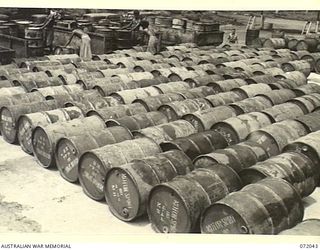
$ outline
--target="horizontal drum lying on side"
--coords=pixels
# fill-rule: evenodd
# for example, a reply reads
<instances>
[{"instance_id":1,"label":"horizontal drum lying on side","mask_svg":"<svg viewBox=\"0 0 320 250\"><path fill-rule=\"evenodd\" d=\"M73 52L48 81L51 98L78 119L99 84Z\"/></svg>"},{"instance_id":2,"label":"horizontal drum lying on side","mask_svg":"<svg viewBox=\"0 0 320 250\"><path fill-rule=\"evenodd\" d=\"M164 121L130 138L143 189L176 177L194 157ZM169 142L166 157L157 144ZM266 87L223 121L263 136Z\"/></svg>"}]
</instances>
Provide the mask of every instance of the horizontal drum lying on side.
<instances>
[{"instance_id":1,"label":"horizontal drum lying on side","mask_svg":"<svg viewBox=\"0 0 320 250\"><path fill-rule=\"evenodd\" d=\"M198 132L194 126L189 122L184 120L179 120L171 122L155 126L142 129L141 130L133 131L133 134L135 138L141 138L146 137L152 139L157 143L159 144L162 142L175 139L197 133Z\"/></svg>"},{"instance_id":2,"label":"horizontal drum lying on side","mask_svg":"<svg viewBox=\"0 0 320 250\"><path fill-rule=\"evenodd\" d=\"M190 99L168 103L160 106L158 110L167 116L170 121L172 121L176 120L180 118L185 114L194 113L194 112L208 109L212 107L210 103L210 102L203 98L199 98L195 99Z\"/></svg>"},{"instance_id":3,"label":"horizontal drum lying on side","mask_svg":"<svg viewBox=\"0 0 320 250\"><path fill-rule=\"evenodd\" d=\"M305 197L311 194L315 189L318 183L320 170L318 168L309 158L302 154L297 152L287 152L271 158L263 162L258 163L249 168L245 169L240 172L241 179L245 185L256 182L264 178L268 177L281 178L287 181L293 185L302 197Z\"/></svg>"},{"instance_id":4,"label":"horizontal drum lying on side","mask_svg":"<svg viewBox=\"0 0 320 250\"><path fill-rule=\"evenodd\" d=\"M289 143L307 134L308 131L303 124L297 121L291 120L283 120L285 121L278 122L260 129L253 132L249 134L247 140L255 142L259 142L260 145L266 150L270 157L279 154L284 147Z\"/></svg>"},{"instance_id":5,"label":"horizontal drum lying on side","mask_svg":"<svg viewBox=\"0 0 320 250\"><path fill-rule=\"evenodd\" d=\"M107 173L104 186L105 197L111 211L116 217L124 221L131 221L147 213L147 204L149 193L152 187L158 184L169 181L178 175L185 175L194 169L191 160L182 152L178 150L171 150L166 152L140 159L133 160L129 163L119 166L114 167Z\"/></svg>"},{"instance_id":6,"label":"horizontal drum lying on side","mask_svg":"<svg viewBox=\"0 0 320 250\"><path fill-rule=\"evenodd\" d=\"M147 138L136 139L123 141L119 143L108 145L85 152L79 159L79 180L84 192L91 198L95 200L104 200L104 182L107 171L113 167L117 167L130 162L135 159L140 159L148 156L152 156L162 152L157 143L151 139Z\"/></svg>"},{"instance_id":7,"label":"horizontal drum lying on side","mask_svg":"<svg viewBox=\"0 0 320 250\"><path fill-rule=\"evenodd\" d=\"M211 129L221 134L225 139L228 143L230 145L236 144L246 139L249 134L254 131L264 127L272 123L268 116L260 112L253 112L241 115L234 117L229 118L223 121L217 123L213 125Z\"/></svg>"},{"instance_id":8,"label":"horizontal drum lying on side","mask_svg":"<svg viewBox=\"0 0 320 250\"><path fill-rule=\"evenodd\" d=\"M17 132L18 120L21 115L42 111L46 111L55 109L60 108L64 106L55 100L49 100L51 101L34 102L26 104L22 104L11 106L5 106L1 108L0 113L0 127L1 133L4 139L5 140L10 143L15 143L17 140Z\"/></svg>"},{"instance_id":9,"label":"horizontal drum lying on side","mask_svg":"<svg viewBox=\"0 0 320 250\"><path fill-rule=\"evenodd\" d=\"M176 101L181 101L185 99L183 96L178 93L165 93L167 94L162 94L155 96L151 96L139 99L137 99L132 103L139 103L143 105L146 109L148 111L154 111L158 110L159 107L164 104Z\"/></svg>"},{"instance_id":10,"label":"horizontal drum lying on side","mask_svg":"<svg viewBox=\"0 0 320 250\"><path fill-rule=\"evenodd\" d=\"M171 141L166 141L160 144L163 151L168 151L174 149L178 149L184 152L191 159L193 159L199 155L209 153L217 149L224 148L228 146L227 142L223 136L218 133L214 131L210 131L201 132L184 137L179 138Z\"/></svg>"},{"instance_id":11,"label":"horizontal drum lying on side","mask_svg":"<svg viewBox=\"0 0 320 250\"><path fill-rule=\"evenodd\" d=\"M209 206L202 215L201 222L201 233L210 233L221 234L225 233L232 234L277 234L283 230L294 226L298 223L302 221L304 213L303 204L301 198L293 186L284 180L276 178L267 178L254 184L247 185L238 192L234 192L217 202ZM222 219L224 221L228 220L230 223L222 223Z\"/></svg>"},{"instance_id":12,"label":"horizontal drum lying on side","mask_svg":"<svg viewBox=\"0 0 320 250\"><path fill-rule=\"evenodd\" d=\"M199 132L203 131L208 130L216 123L218 122L237 115L235 111L232 107L226 106L220 106L212 108L211 108L204 110L195 112L191 114L187 114L181 118L191 123Z\"/></svg>"},{"instance_id":13,"label":"horizontal drum lying on side","mask_svg":"<svg viewBox=\"0 0 320 250\"><path fill-rule=\"evenodd\" d=\"M258 84L254 84L242 86L243 87L233 88L232 91L234 92L244 97L244 98L253 97L259 94L263 94L267 92L271 92L272 90L267 84L259 83Z\"/></svg>"},{"instance_id":14,"label":"horizontal drum lying on side","mask_svg":"<svg viewBox=\"0 0 320 250\"><path fill-rule=\"evenodd\" d=\"M269 99L269 98L262 96L258 96L249 98L236 102L227 105L234 109L237 114L238 115L246 113L262 111L263 110L269 108L273 106L273 104Z\"/></svg>"},{"instance_id":15,"label":"horizontal drum lying on side","mask_svg":"<svg viewBox=\"0 0 320 250\"><path fill-rule=\"evenodd\" d=\"M168 182L163 183L152 188L149 196L148 207L148 213L152 228L157 232L168 233L178 233L199 232L199 222L201 214L207 206L221 199L230 193L239 190L242 186L239 176L231 169L223 165L216 164L211 166L197 169L184 176L179 176ZM164 211L169 216L163 216Z\"/></svg>"},{"instance_id":16,"label":"horizontal drum lying on side","mask_svg":"<svg viewBox=\"0 0 320 250\"><path fill-rule=\"evenodd\" d=\"M101 109L93 110L89 110L91 111L87 112L87 116L91 116L96 115L103 119L105 121L109 120L110 119L117 119L125 116L129 116L143 113L147 113L147 111L143 105L139 103L131 103L133 104L122 105L110 107L106 107Z\"/></svg>"},{"instance_id":17,"label":"horizontal drum lying on side","mask_svg":"<svg viewBox=\"0 0 320 250\"><path fill-rule=\"evenodd\" d=\"M19 143L21 147L26 153L31 154L33 153L32 142L32 135L33 131L36 126L45 126L53 123L66 121L84 117L83 111L76 107L67 107L69 108L57 109L53 110L21 115L19 119L17 128L18 132L17 135Z\"/></svg>"},{"instance_id":18,"label":"horizontal drum lying on side","mask_svg":"<svg viewBox=\"0 0 320 250\"><path fill-rule=\"evenodd\" d=\"M61 176L65 179L70 182L76 182L78 179L78 162L81 155L85 152L89 150L97 148L110 144L118 143L123 141L132 139L132 135L126 128L118 126L97 131L93 130L87 130L82 134L69 137L64 137L59 140L56 145L55 156L56 165L60 172Z\"/></svg>"},{"instance_id":19,"label":"horizontal drum lying on side","mask_svg":"<svg viewBox=\"0 0 320 250\"><path fill-rule=\"evenodd\" d=\"M153 86L148 87L135 89L133 89L120 91L113 93L112 93L109 95L117 99L120 103L125 104L129 104L133 102L134 100L139 99L150 96L156 96L162 93L161 92L161 91Z\"/></svg>"},{"instance_id":20,"label":"horizontal drum lying on side","mask_svg":"<svg viewBox=\"0 0 320 250\"><path fill-rule=\"evenodd\" d=\"M131 116L126 116L116 119L111 119L106 121L106 123L107 127L120 126L122 126L126 128L131 131L137 130L141 129L158 125L169 122L169 120L166 115L161 112L157 111L154 111L150 112L138 114Z\"/></svg>"},{"instance_id":21,"label":"horizontal drum lying on side","mask_svg":"<svg viewBox=\"0 0 320 250\"><path fill-rule=\"evenodd\" d=\"M59 139L66 136L70 136L82 134L88 130L103 130L106 126L104 122L100 117L96 116L90 116L92 117L80 118L65 122L61 122L52 124L45 126L37 126L34 130L32 136L32 140L33 152L37 160L42 167L46 168L53 167L55 164L54 156L56 145Z\"/></svg>"},{"instance_id":22,"label":"horizontal drum lying on side","mask_svg":"<svg viewBox=\"0 0 320 250\"><path fill-rule=\"evenodd\" d=\"M301 108L297 105L296 104L287 102L288 103L284 103L277 105L273 106L273 107L262 110L261 112L267 115L272 122L272 123L277 122L279 122L288 119L293 119L304 115L305 114Z\"/></svg>"}]
</instances>

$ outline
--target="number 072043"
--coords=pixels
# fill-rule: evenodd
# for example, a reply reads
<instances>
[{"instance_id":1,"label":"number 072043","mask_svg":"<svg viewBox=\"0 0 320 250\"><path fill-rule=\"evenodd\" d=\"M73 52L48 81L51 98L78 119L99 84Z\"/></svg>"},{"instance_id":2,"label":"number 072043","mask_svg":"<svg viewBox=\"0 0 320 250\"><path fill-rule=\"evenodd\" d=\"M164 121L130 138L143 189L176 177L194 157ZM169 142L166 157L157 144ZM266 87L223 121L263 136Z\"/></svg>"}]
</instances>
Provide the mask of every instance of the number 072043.
<instances>
[{"instance_id":1,"label":"number 072043","mask_svg":"<svg viewBox=\"0 0 320 250\"><path fill-rule=\"evenodd\" d=\"M305 249L313 249L318 248L318 244L300 244L300 248Z\"/></svg>"}]
</instances>

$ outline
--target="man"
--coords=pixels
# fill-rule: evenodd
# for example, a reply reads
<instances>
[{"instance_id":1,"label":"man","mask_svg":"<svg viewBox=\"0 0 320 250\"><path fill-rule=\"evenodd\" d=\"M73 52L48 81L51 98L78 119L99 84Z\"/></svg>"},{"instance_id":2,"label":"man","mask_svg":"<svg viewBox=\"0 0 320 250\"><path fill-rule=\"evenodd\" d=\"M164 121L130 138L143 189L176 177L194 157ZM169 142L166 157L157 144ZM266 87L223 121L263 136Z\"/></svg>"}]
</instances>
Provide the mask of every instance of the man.
<instances>
[{"instance_id":1,"label":"man","mask_svg":"<svg viewBox=\"0 0 320 250\"><path fill-rule=\"evenodd\" d=\"M142 41L142 36L140 32L139 33L140 26L141 28L141 23L142 19L138 10L134 10L133 14L135 15L129 24L122 27L120 28L123 30L129 30L131 33L131 38L134 44L140 44Z\"/></svg>"},{"instance_id":2,"label":"man","mask_svg":"<svg viewBox=\"0 0 320 250\"><path fill-rule=\"evenodd\" d=\"M130 23L129 24L122 27L121 29L128 29L132 31L136 31L139 30L141 22L141 18L140 13L138 10L134 10L133 15L134 13L134 16Z\"/></svg>"},{"instance_id":3,"label":"man","mask_svg":"<svg viewBox=\"0 0 320 250\"><path fill-rule=\"evenodd\" d=\"M159 41L154 30L150 27L149 22L145 20L144 19L141 23L141 28L142 26L143 31L148 37L148 44L147 49L146 51L151 53L156 55L158 46Z\"/></svg>"},{"instance_id":4,"label":"man","mask_svg":"<svg viewBox=\"0 0 320 250\"><path fill-rule=\"evenodd\" d=\"M43 24L38 25L38 28L44 30L45 39L45 43L46 47L49 47L51 54L53 50L54 31L54 28L55 20L61 18L61 16L59 12L54 10L50 10L50 12Z\"/></svg>"},{"instance_id":5,"label":"man","mask_svg":"<svg viewBox=\"0 0 320 250\"><path fill-rule=\"evenodd\" d=\"M228 36L227 38L228 42L233 44L238 43L238 37L236 33L236 30L234 29L232 29L232 31Z\"/></svg>"},{"instance_id":6,"label":"man","mask_svg":"<svg viewBox=\"0 0 320 250\"><path fill-rule=\"evenodd\" d=\"M68 41L65 45L64 47L66 47L70 44L74 37L76 37L81 40L79 54L80 58L84 61L88 61L92 59L91 42L91 40L88 34L87 33L88 31L86 27L83 28L83 30L78 27L77 23L73 23L72 22L71 27L73 30L71 36Z\"/></svg>"}]
</instances>

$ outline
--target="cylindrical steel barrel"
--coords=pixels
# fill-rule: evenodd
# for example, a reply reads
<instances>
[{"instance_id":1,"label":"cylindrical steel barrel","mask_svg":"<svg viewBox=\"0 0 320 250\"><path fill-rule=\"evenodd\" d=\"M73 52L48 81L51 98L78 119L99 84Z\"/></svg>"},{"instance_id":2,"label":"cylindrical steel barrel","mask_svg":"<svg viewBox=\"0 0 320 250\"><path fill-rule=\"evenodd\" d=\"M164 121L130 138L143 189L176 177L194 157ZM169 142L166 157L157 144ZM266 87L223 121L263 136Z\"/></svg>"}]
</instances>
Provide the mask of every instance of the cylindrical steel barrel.
<instances>
[{"instance_id":1,"label":"cylindrical steel barrel","mask_svg":"<svg viewBox=\"0 0 320 250\"><path fill-rule=\"evenodd\" d=\"M267 115L271 121L272 123L277 122L279 122L288 119L293 119L304 115L305 114L301 108L297 105L296 104L287 102L282 104L276 105L270 108L265 109L262 111L261 112Z\"/></svg>"},{"instance_id":2,"label":"cylindrical steel barrel","mask_svg":"<svg viewBox=\"0 0 320 250\"><path fill-rule=\"evenodd\" d=\"M104 122L100 117L96 116L91 117L81 118L65 122L61 122L44 126L37 126L34 130L32 134L32 140L33 152L37 160L42 167L46 168L53 167L55 163L54 155L56 147L56 144L61 137L70 136L82 134L87 130L100 130L105 128L106 126Z\"/></svg>"},{"instance_id":3,"label":"cylindrical steel barrel","mask_svg":"<svg viewBox=\"0 0 320 250\"><path fill-rule=\"evenodd\" d=\"M107 107L100 109L95 110L91 110L87 112L87 116L91 116L96 115L100 117L105 121L109 120L110 119L115 119L120 118L125 116L129 116L142 113L147 113L147 111L144 106L139 103L131 103L133 104L121 105L117 106Z\"/></svg>"},{"instance_id":4,"label":"cylindrical steel barrel","mask_svg":"<svg viewBox=\"0 0 320 250\"><path fill-rule=\"evenodd\" d=\"M206 154L201 155L194 159L194 164L197 168L209 166L213 164L213 165L218 163L226 165L230 167L238 173L242 170L253 165L257 163L258 159L256 154L252 148L247 146L237 144L230 147L223 149L219 149L213 152Z\"/></svg>"},{"instance_id":5,"label":"cylindrical steel barrel","mask_svg":"<svg viewBox=\"0 0 320 250\"><path fill-rule=\"evenodd\" d=\"M72 93L78 93L83 91L83 88L79 85L66 85L64 86L60 86L48 87L37 89L32 90L32 92L35 91L37 91L41 93L45 97L53 95L58 95Z\"/></svg>"},{"instance_id":6,"label":"cylindrical steel barrel","mask_svg":"<svg viewBox=\"0 0 320 250\"><path fill-rule=\"evenodd\" d=\"M165 141L173 140L178 138L187 136L198 132L194 126L189 122L184 120L178 120L176 121L175 121L159 125L142 129L141 130L133 131L133 134L135 138L147 137L148 138L152 139L157 143L159 144Z\"/></svg>"},{"instance_id":7,"label":"cylindrical steel barrel","mask_svg":"<svg viewBox=\"0 0 320 250\"><path fill-rule=\"evenodd\" d=\"M195 112L191 114L187 114L181 118L191 123L199 132L203 131L208 130L215 124L218 122L237 115L234 109L228 106L220 106L212 108L211 108L204 110Z\"/></svg>"},{"instance_id":8,"label":"cylindrical steel barrel","mask_svg":"<svg viewBox=\"0 0 320 250\"><path fill-rule=\"evenodd\" d=\"M309 75L311 71L311 66L309 62L305 60L300 60L298 61L292 61L285 63L283 63L281 67L285 72L296 71L300 71L304 73L306 75L304 76L309 76Z\"/></svg>"},{"instance_id":9,"label":"cylindrical steel barrel","mask_svg":"<svg viewBox=\"0 0 320 250\"><path fill-rule=\"evenodd\" d=\"M281 68L275 67L271 67L273 68L268 68L264 69L264 74L268 75L275 76L285 73Z\"/></svg>"},{"instance_id":10,"label":"cylindrical steel barrel","mask_svg":"<svg viewBox=\"0 0 320 250\"><path fill-rule=\"evenodd\" d=\"M293 186L284 180L275 178L267 178L254 184L247 185L238 192L231 193L221 200L208 207L204 212L201 219L201 233L210 233L221 234L225 233L232 234L276 234L283 230L294 226L302 220L304 213L303 205L301 198Z\"/></svg>"},{"instance_id":11,"label":"cylindrical steel barrel","mask_svg":"<svg viewBox=\"0 0 320 250\"><path fill-rule=\"evenodd\" d=\"M169 233L176 233L199 232L199 222L202 211L209 205L221 199L231 192L238 190L242 187L241 181L236 173L231 169L223 165L217 165L204 168L199 168L184 176L179 176L168 182L155 186L150 193L148 205L148 214L152 227L156 232ZM215 186L211 184L215 182Z\"/></svg>"},{"instance_id":12,"label":"cylindrical steel barrel","mask_svg":"<svg viewBox=\"0 0 320 250\"><path fill-rule=\"evenodd\" d=\"M176 101L180 101L184 100L183 96L177 93L169 93L165 94L161 94L156 96L151 96L140 99L136 99L133 103L138 103L142 104L145 107L147 111L156 111L162 105L166 103L168 103Z\"/></svg>"},{"instance_id":13,"label":"cylindrical steel barrel","mask_svg":"<svg viewBox=\"0 0 320 250\"><path fill-rule=\"evenodd\" d=\"M0 113L0 130L3 137L7 142L11 143L15 143L17 140L18 118L22 115L42 111L46 111L62 107L63 106L54 100L49 100L51 101L36 102L20 104L12 106L5 106L1 108Z\"/></svg>"},{"instance_id":14,"label":"cylindrical steel barrel","mask_svg":"<svg viewBox=\"0 0 320 250\"><path fill-rule=\"evenodd\" d=\"M130 131L138 130L141 129L158 125L169 122L169 120L167 116L161 112L157 111L154 111L150 112L138 114L131 116L126 116L116 119L111 119L106 121L106 123L107 127L120 126L122 126L126 128Z\"/></svg>"},{"instance_id":15,"label":"cylindrical steel barrel","mask_svg":"<svg viewBox=\"0 0 320 250\"><path fill-rule=\"evenodd\" d=\"M23 87L19 86L17 87L8 87L0 88L0 96L1 98L6 97L12 96L14 95L26 93L25 89Z\"/></svg>"},{"instance_id":16,"label":"cylindrical steel barrel","mask_svg":"<svg viewBox=\"0 0 320 250\"><path fill-rule=\"evenodd\" d=\"M199 98L195 99L189 99L181 101L173 102L165 104L160 106L158 110L167 116L170 121L174 121L181 118L183 116L187 114L194 113L194 112L208 109L212 107L210 103L210 102L203 98Z\"/></svg>"},{"instance_id":17,"label":"cylindrical steel barrel","mask_svg":"<svg viewBox=\"0 0 320 250\"><path fill-rule=\"evenodd\" d=\"M224 148L228 146L227 142L224 137L222 137L219 133L212 131L206 131L198 133L185 137L179 138L174 140L161 143L160 146L163 151L168 151L173 149L177 149L182 151L191 159L193 159L199 155L209 153L217 149Z\"/></svg>"},{"instance_id":18,"label":"cylindrical steel barrel","mask_svg":"<svg viewBox=\"0 0 320 250\"><path fill-rule=\"evenodd\" d=\"M5 88L14 87L14 85L11 81L7 80L0 80L0 88Z\"/></svg>"},{"instance_id":19,"label":"cylindrical steel barrel","mask_svg":"<svg viewBox=\"0 0 320 250\"><path fill-rule=\"evenodd\" d=\"M273 105L281 104L288 101L289 100L296 97L296 95L294 91L289 89L282 89L278 90L274 90L270 92L265 92L267 93L256 95L259 96L263 96L268 98L272 101Z\"/></svg>"},{"instance_id":20,"label":"cylindrical steel barrel","mask_svg":"<svg viewBox=\"0 0 320 250\"><path fill-rule=\"evenodd\" d=\"M111 211L117 218L126 221L130 221L142 215L146 214L147 210L147 204L148 198L151 188L161 183L169 181L178 175L185 175L194 169L191 161L184 153L178 150L172 150L170 151L140 159L133 160L132 162L119 166L113 168L107 173L104 186L105 197Z\"/></svg>"},{"instance_id":21,"label":"cylindrical steel barrel","mask_svg":"<svg viewBox=\"0 0 320 250\"><path fill-rule=\"evenodd\" d=\"M23 151L29 154L33 154L32 141L32 135L33 131L36 126L45 126L53 123L71 120L73 119L80 118L84 117L82 110L76 107L67 107L69 108L57 109L53 110L21 115L18 121L17 129L18 131L17 135L19 143Z\"/></svg>"},{"instance_id":22,"label":"cylindrical steel barrel","mask_svg":"<svg viewBox=\"0 0 320 250\"><path fill-rule=\"evenodd\" d=\"M289 49L293 51L297 49L297 46L298 40L294 38L290 38L290 40L288 42L287 46Z\"/></svg>"},{"instance_id":23,"label":"cylindrical steel barrel","mask_svg":"<svg viewBox=\"0 0 320 250\"><path fill-rule=\"evenodd\" d=\"M138 139L128 140L94 149L84 153L80 158L78 167L79 169L79 179L84 192L91 198L95 200L104 200L104 181L108 170L114 167L118 167L122 165L130 162L135 159L140 159L149 156L156 155L162 151L156 142L148 138L140 138Z\"/></svg>"},{"instance_id":24,"label":"cylindrical steel barrel","mask_svg":"<svg viewBox=\"0 0 320 250\"><path fill-rule=\"evenodd\" d=\"M303 98L303 99L308 101L312 104L313 108L312 110L317 110L320 105L320 94L318 93L313 93L311 94L302 96L299 98Z\"/></svg>"},{"instance_id":25,"label":"cylindrical steel barrel","mask_svg":"<svg viewBox=\"0 0 320 250\"><path fill-rule=\"evenodd\" d=\"M215 94L214 90L210 87L206 86L199 86L201 87L196 87L191 89L180 91L179 93L187 99L192 98L192 99L197 98L203 98L207 96ZM195 97L190 97L191 95Z\"/></svg>"},{"instance_id":26,"label":"cylindrical steel barrel","mask_svg":"<svg viewBox=\"0 0 320 250\"><path fill-rule=\"evenodd\" d=\"M318 183L320 170L318 168L309 158L302 154L297 152L287 152L271 158L263 162L258 163L251 167L246 169L242 170L239 174L244 184L245 185L256 182L264 178L268 177L281 178L287 181L293 185L299 193L301 197L305 197L311 194L315 189Z\"/></svg>"},{"instance_id":27,"label":"cylindrical steel barrel","mask_svg":"<svg viewBox=\"0 0 320 250\"><path fill-rule=\"evenodd\" d=\"M286 44L286 43L285 39L281 38L270 38L266 40L265 40L263 44L263 47L269 48L280 49L285 48Z\"/></svg>"},{"instance_id":28,"label":"cylindrical steel barrel","mask_svg":"<svg viewBox=\"0 0 320 250\"><path fill-rule=\"evenodd\" d=\"M107 96L115 92L131 89L139 88L140 86L133 84L129 85L121 81L120 79L116 78L109 78L111 79L105 78L103 78L99 79L93 80L92 89L97 89L102 96ZM87 88L90 89L92 88Z\"/></svg>"},{"instance_id":29,"label":"cylindrical steel barrel","mask_svg":"<svg viewBox=\"0 0 320 250\"><path fill-rule=\"evenodd\" d=\"M44 96L40 93L39 92L35 92L33 93L28 93L18 94L11 96L5 96L1 97L0 102L0 110L3 106L8 105L16 105L24 103L38 102L46 100Z\"/></svg>"},{"instance_id":30,"label":"cylindrical steel barrel","mask_svg":"<svg viewBox=\"0 0 320 250\"><path fill-rule=\"evenodd\" d=\"M204 86L208 85L208 84L213 82L225 80L224 79L221 75L212 74L214 75L200 76L198 76L193 78L188 81L189 84L193 84L194 87Z\"/></svg>"},{"instance_id":31,"label":"cylindrical steel barrel","mask_svg":"<svg viewBox=\"0 0 320 250\"><path fill-rule=\"evenodd\" d=\"M306 50L310 52L315 52L317 51L317 47L319 43L319 40L315 38L304 38L304 39L297 42L296 48L298 51L301 50L305 51Z\"/></svg>"},{"instance_id":32,"label":"cylindrical steel barrel","mask_svg":"<svg viewBox=\"0 0 320 250\"><path fill-rule=\"evenodd\" d=\"M293 91L297 94L295 95L299 96L315 93L320 93L320 86L316 84L309 83L307 84L297 88L294 88Z\"/></svg>"},{"instance_id":33,"label":"cylindrical steel barrel","mask_svg":"<svg viewBox=\"0 0 320 250\"><path fill-rule=\"evenodd\" d=\"M290 152L292 151L301 153L305 155L312 160L315 164L319 165L320 161L320 149L319 145L320 137L320 133L318 132L313 132L303 137L299 138L288 144L284 147L283 152Z\"/></svg>"},{"instance_id":34,"label":"cylindrical steel barrel","mask_svg":"<svg viewBox=\"0 0 320 250\"><path fill-rule=\"evenodd\" d=\"M275 123L266 127L250 133L247 139L250 141L257 142L267 151L270 157L279 154L284 147L288 144L301 137L309 133L302 123L292 120L283 120L285 121Z\"/></svg>"},{"instance_id":35,"label":"cylindrical steel barrel","mask_svg":"<svg viewBox=\"0 0 320 250\"><path fill-rule=\"evenodd\" d=\"M267 83L273 83L277 80L274 76L270 75L260 75L256 76L253 76L247 79L244 80L249 84L265 83L269 84Z\"/></svg>"},{"instance_id":36,"label":"cylindrical steel barrel","mask_svg":"<svg viewBox=\"0 0 320 250\"><path fill-rule=\"evenodd\" d=\"M305 98L304 96L300 96L292 99L288 101L288 103L292 103L298 106L302 110L304 114L307 114L313 111L314 111L315 108L319 107L319 102L317 99L317 103L314 102L315 98L312 100L309 98Z\"/></svg>"},{"instance_id":37,"label":"cylindrical steel barrel","mask_svg":"<svg viewBox=\"0 0 320 250\"><path fill-rule=\"evenodd\" d=\"M132 89L120 91L111 94L109 95L115 98L120 102L124 104L129 104L133 102L134 100L143 98L151 96L156 96L162 93L161 92L158 88L154 88L157 86L152 86L148 87L135 89Z\"/></svg>"},{"instance_id":38,"label":"cylindrical steel barrel","mask_svg":"<svg viewBox=\"0 0 320 250\"><path fill-rule=\"evenodd\" d=\"M298 121L303 124L308 131L309 133L314 132L320 130L320 111L318 110L317 110L313 112L297 118L294 119L297 121Z\"/></svg>"},{"instance_id":39,"label":"cylindrical steel barrel","mask_svg":"<svg viewBox=\"0 0 320 250\"><path fill-rule=\"evenodd\" d=\"M159 92L164 94L172 92L178 92L190 89L191 88L189 84L185 82L171 82L167 83L156 85L153 87L159 90Z\"/></svg>"},{"instance_id":40,"label":"cylindrical steel barrel","mask_svg":"<svg viewBox=\"0 0 320 250\"><path fill-rule=\"evenodd\" d=\"M253 84L244 86L237 88L232 89L232 91L238 94L243 96L244 98L253 97L259 94L264 94L264 93L272 91L272 89L266 84L260 83L262 84Z\"/></svg>"},{"instance_id":41,"label":"cylindrical steel barrel","mask_svg":"<svg viewBox=\"0 0 320 250\"><path fill-rule=\"evenodd\" d=\"M234 109L237 114L238 115L246 113L262 111L263 110L269 108L273 106L272 102L267 98L263 96L257 96L249 98L233 103L229 104L230 107Z\"/></svg>"},{"instance_id":42,"label":"cylindrical steel barrel","mask_svg":"<svg viewBox=\"0 0 320 250\"><path fill-rule=\"evenodd\" d=\"M250 113L241 115L234 117L229 118L223 121L219 122L212 126L212 130L216 131L223 136L230 146L231 145L236 144L246 139L249 134L254 131L264 127L271 124L271 121L268 116L260 112L252 112Z\"/></svg>"},{"instance_id":43,"label":"cylindrical steel barrel","mask_svg":"<svg viewBox=\"0 0 320 250\"><path fill-rule=\"evenodd\" d=\"M237 148L235 149L239 148L237 147L249 150L248 156L251 156L250 151L253 152L256 157L257 161L263 161L269 158L269 157L266 151L258 142L254 142L247 140L230 147L233 148ZM245 150L244 152L246 152Z\"/></svg>"},{"instance_id":44,"label":"cylindrical steel barrel","mask_svg":"<svg viewBox=\"0 0 320 250\"><path fill-rule=\"evenodd\" d=\"M76 182L78 179L78 164L80 156L86 151L101 147L109 144L113 144L132 139L132 135L126 128L120 127L113 127L111 128L105 129L97 131L93 130L87 130L82 134L69 137L64 137L60 139L57 143L56 147L55 154L56 165L60 172L61 176L65 179L70 182Z\"/></svg>"},{"instance_id":45,"label":"cylindrical steel barrel","mask_svg":"<svg viewBox=\"0 0 320 250\"><path fill-rule=\"evenodd\" d=\"M230 92L225 92L213 95L206 96L205 99L206 99L210 102L213 107L224 105L235 102L245 99L243 96L236 93L232 91L228 91Z\"/></svg>"},{"instance_id":46,"label":"cylindrical steel barrel","mask_svg":"<svg viewBox=\"0 0 320 250\"><path fill-rule=\"evenodd\" d=\"M219 81L208 83L207 87L208 85L214 89L215 93L226 92L232 90L232 89L247 85L247 83L245 80L241 79L237 78L239 79L234 79Z\"/></svg>"}]
</instances>

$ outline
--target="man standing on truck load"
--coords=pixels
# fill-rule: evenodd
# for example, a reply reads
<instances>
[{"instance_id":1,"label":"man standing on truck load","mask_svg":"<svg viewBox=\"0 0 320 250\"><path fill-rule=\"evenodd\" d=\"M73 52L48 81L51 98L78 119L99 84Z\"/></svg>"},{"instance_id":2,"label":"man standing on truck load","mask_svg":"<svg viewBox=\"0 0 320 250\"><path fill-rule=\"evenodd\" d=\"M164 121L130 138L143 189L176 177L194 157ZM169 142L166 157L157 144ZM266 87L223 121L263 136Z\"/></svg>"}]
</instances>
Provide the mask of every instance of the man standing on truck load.
<instances>
[{"instance_id":1,"label":"man standing on truck load","mask_svg":"<svg viewBox=\"0 0 320 250\"><path fill-rule=\"evenodd\" d=\"M227 38L228 42L233 44L238 43L238 37L236 33L236 30L234 29L232 29L232 31L228 36Z\"/></svg>"},{"instance_id":2,"label":"man standing on truck load","mask_svg":"<svg viewBox=\"0 0 320 250\"><path fill-rule=\"evenodd\" d=\"M53 50L54 31L54 28L55 20L62 18L59 12L54 10L50 10L50 12L45 21L41 24L37 26L39 29L43 29L44 30L45 44L46 47L49 47L50 51L51 54Z\"/></svg>"},{"instance_id":3,"label":"man standing on truck load","mask_svg":"<svg viewBox=\"0 0 320 250\"><path fill-rule=\"evenodd\" d=\"M139 30L142 18L141 19L140 12L138 10L134 10L133 15L134 13L134 16L130 23L120 28L123 29L127 29L132 31L136 31Z\"/></svg>"}]
</instances>

